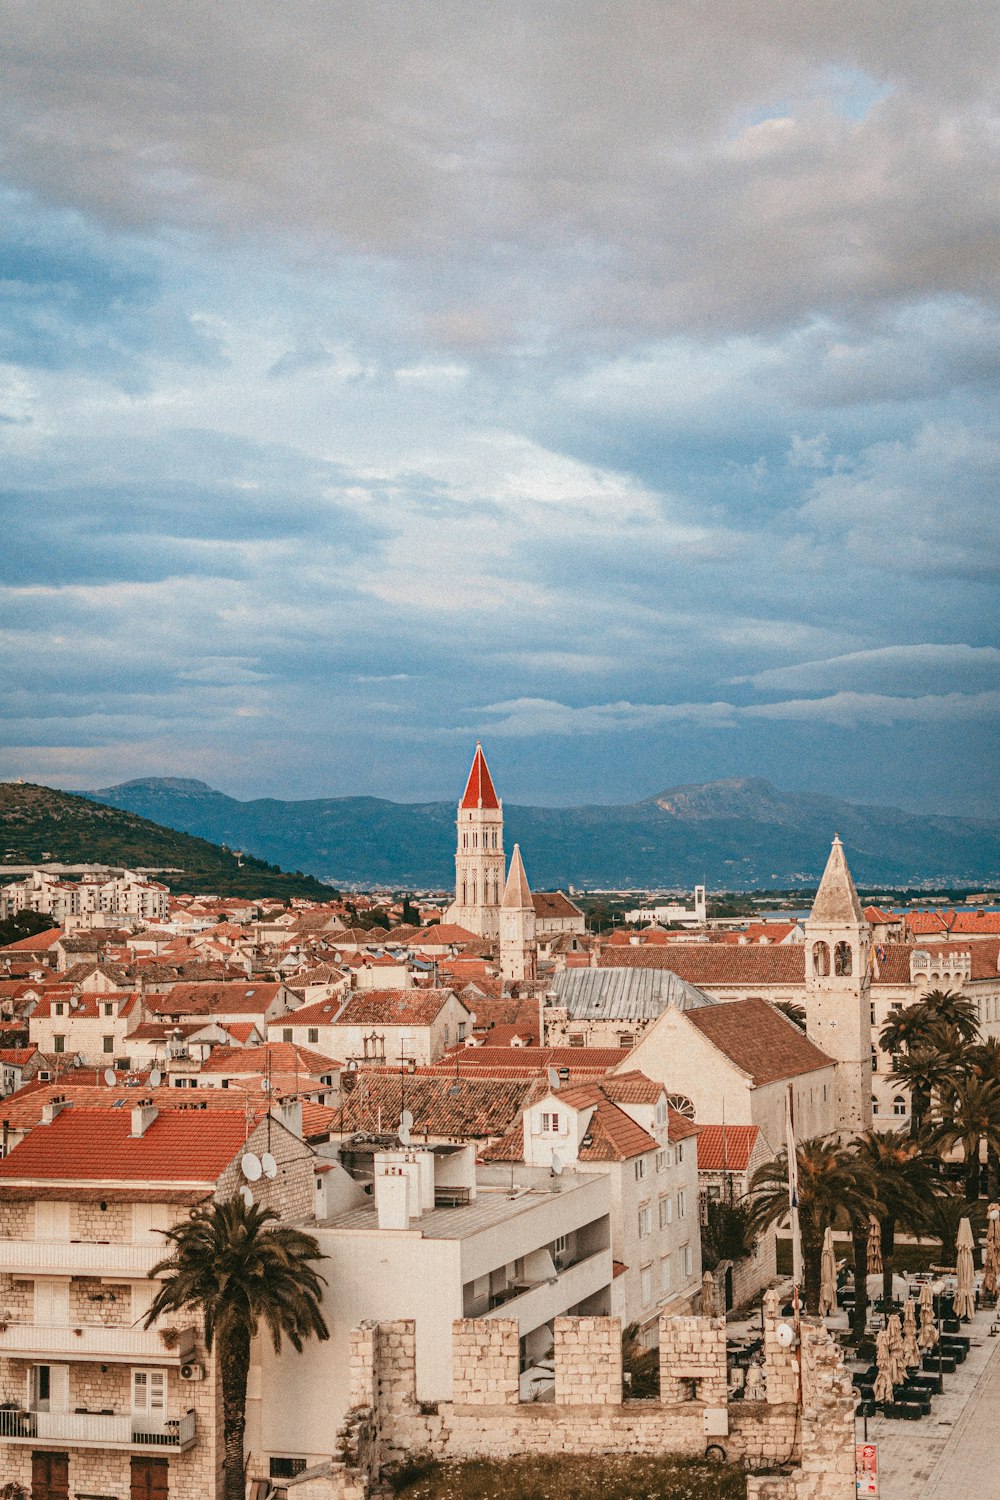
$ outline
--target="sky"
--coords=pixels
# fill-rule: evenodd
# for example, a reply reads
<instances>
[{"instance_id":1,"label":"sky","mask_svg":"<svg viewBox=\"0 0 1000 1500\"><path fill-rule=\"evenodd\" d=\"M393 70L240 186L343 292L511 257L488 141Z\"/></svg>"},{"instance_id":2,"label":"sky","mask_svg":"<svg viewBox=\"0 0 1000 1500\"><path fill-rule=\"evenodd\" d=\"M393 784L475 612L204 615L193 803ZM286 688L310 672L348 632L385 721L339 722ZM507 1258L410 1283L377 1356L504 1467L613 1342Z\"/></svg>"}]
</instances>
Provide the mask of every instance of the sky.
<instances>
[{"instance_id":1,"label":"sky","mask_svg":"<svg viewBox=\"0 0 1000 1500\"><path fill-rule=\"evenodd\" d=\"M260 0L0 0L5 59L0 95L0 692L4 710L0 774L76 789L159 775L198 777L238 797L376 795L407 801L457 796L479 735L505 800L537 803L622 802L725 776L764 776L780 787L942 812L995 816L1000 659L998 617L1000 9L986 1L574 0L523 3Z\"/></svg>"}]
</instances>

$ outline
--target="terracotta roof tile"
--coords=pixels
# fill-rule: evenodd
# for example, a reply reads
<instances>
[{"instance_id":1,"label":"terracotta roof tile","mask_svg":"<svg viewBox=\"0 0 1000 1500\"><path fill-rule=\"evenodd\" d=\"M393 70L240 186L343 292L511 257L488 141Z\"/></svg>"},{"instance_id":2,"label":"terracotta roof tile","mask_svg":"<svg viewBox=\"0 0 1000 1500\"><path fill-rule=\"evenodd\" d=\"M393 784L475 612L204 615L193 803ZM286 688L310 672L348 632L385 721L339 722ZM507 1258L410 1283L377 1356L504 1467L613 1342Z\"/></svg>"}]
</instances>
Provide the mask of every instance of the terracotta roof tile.
<instances>
[{"instance_id":1,"label":"terracotta roof tile","mask_svg":"<svg viewBox=\"0 0 1000 1500\"><path fill-rule=\"evenodd\" d=\"M602 953L601 965L669 970L695 986L793 984L802 985L805 978L805 945L746 945L673 943L665 947L605 947Z\"/></svg>"},{"instance_id":2,"label":"terracotta roof tile","mask_svg":"<svg viewBox=\"0 0 1000 1500\"><path fill-rule=\"evenodd\" d=\"M368 1071L358 1074L353 1088L330 1122L331 1132L394 1132L404 1105L413 1117L412 1135L475 1140L501 1137L540 1089L536 1079L501 1080L459 1077L457 1094L452 1092L456 1078L422 1072L401 1080L398 1074Z\"/></svg>"},{"instance_id":3,"label":"terracotta roof tile","mask_svg":"<svg viewBox=\"0 0 1000 1500\"><path fill-rule=\"evenodd\" d=\"M751 1078L756 1087L805 1073L834 1066L833 1061L801 1033L798 1028L763 999L751 998L685 1012L685 1018Z\"/></svg>"},{"instance_id":4,"label":"terracotta roof tile","mask_svg":"<svg viewBox=\"0 0 1000 1500\"><path fill-rule=\"evenodd\" d=\"M499 803L482 749L478 743L464 793L460 804L460 808L471 809L482 808L495 810L499 809Z\"/></svg>"},{"instance_id":5,"label":"terracotta roof tile","mask_svg":"<svg viewBox=\"0 0 1000 1500\"><path fill-rule=\"evenodd\" d=\"M426 1026L431 1025L454 992L449 989L411 989L364 990L352 992L335 1020L328 1023L337 1026L359 1026L370 1025L393 1026Z\"/></svg>"},{"instance_id":6,"label":"terracotta roof tile","mask_svg":"<svg viewBox=\"0 0 1000 1500\"><path fill-rule=\"evenodd\" d=\"M44 1179L72 1182L117 1182L213 1184L241 1150L247 1134L244 1108L194 1113L178 1109L162 1109L141 1138L131 1138L131 1109L65 1109L48 1125L40 1124L0 1162L0 1183Z\"/></svg>"},{"instance_id":7,"label":"terracotta roof tile","mask_svg":"<svg viewBox=\"0 0 1000 1500\"><path fill-rule=\"evenodd\" d=\"M743 1173L747 1170L759 1136L758 1127L753 1125L702 1125L698 1135L698 1171L717 1171L726 1170Z\"/></svg>"}]
</instances>

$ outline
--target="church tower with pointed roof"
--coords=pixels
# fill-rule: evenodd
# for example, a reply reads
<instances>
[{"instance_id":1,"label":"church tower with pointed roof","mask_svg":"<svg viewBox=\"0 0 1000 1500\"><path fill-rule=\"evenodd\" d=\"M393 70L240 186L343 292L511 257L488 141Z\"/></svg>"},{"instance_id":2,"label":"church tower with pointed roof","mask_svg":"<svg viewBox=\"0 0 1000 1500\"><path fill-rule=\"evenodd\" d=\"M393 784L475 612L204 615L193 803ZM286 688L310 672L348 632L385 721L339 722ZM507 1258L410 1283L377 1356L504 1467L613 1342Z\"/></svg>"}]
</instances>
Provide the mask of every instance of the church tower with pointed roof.
<instances>
[{"instance_id":1,"label":"church tower with pointed roof","mask_svg":"<svg viewBox=\"0 0 1000 1500\"><path fill-rule=\"evenodd\" d=\"M864 915L840 837L836 834L809 918L805 923L805 1004L808 1037L836 1062L837 1118L840 1129L858 1132L871 1125L871 929Z\"/></svg>"},{"instance_id":2,"label":"church tower with pointed roof","mask_svg":"<svg viewBox=\"0 0 1000 1500\"><path fill-rule=\"evenodd\" d=\"M500 906L505 883L506 862L503 847L503 827L502 804L495 791L481 743L477 742L475 754L457 815L456 881L455 899L447 914L447 919L487 939L498 939Z\"/></svg>"},{"instance_id":3,"label":"church tower with pointed roof","mask_svg":"<svg viewBox=\"0 0 1000 1500\"><path fill-rule=\"evenodd\" d=\"M527 879L519 847L515 844L500 909L500 960L503 979L515 982L535 979L537 972L536 918L532 894Z\"/></svg>"}]
</instances>

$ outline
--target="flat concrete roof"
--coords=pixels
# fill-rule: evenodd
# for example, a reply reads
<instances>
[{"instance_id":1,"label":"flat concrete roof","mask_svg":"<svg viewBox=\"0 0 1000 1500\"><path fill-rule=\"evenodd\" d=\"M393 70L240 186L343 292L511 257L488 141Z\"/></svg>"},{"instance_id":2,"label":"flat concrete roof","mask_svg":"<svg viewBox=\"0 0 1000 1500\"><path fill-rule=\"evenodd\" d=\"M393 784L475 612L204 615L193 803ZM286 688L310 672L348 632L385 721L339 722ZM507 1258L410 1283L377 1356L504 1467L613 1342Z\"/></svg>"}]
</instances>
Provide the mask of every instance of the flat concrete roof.
<instances>
[{"instance_id":1,"label":"flat concrete roof","mask_svg":"<svg viewBox=\"0 0 1000 1500\"><path fill-rule=\"evenodd\" d=\"M552 1189L534 1187L521 1189L512 1194L507 1190L479 1187L476 1201L466 1206L425 1210L421 1217L410 1221L410 1230L421 1234L424 1238L463 1239L510 1221L514 1217L531 1211L558 1198L593 1186L604 1179L596 1175L562 1175ZM378 1223L374 1200L327 1220L318 1220L317 1229L378 1231Z\"/></svg>"}]
</instances>

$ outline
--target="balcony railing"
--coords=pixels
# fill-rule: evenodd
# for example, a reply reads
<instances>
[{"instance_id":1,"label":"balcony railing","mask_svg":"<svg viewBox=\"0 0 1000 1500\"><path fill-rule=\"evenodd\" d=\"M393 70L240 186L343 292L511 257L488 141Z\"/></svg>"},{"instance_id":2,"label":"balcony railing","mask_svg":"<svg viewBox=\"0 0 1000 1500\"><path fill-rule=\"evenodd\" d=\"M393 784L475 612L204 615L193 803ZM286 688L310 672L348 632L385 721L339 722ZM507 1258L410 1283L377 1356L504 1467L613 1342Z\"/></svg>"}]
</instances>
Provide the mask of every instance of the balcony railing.
<instances>
[{"instance_id":1,"label":"balcony railing","mask_svg":"<svg viewBox=\"0 0 1000 1500\"><path fill-rule=\"evenodd\" d=\"M530 1286L515 1283L507 1289L511 1295L493 1293L485 1307L467 1310L466 1316L493 1316L518 1319L522 1335L610 1285L612 1274L611 1252L607 1248L586 1256L561 1270L553 1277Z\"/></svg>"},{"instance_id":2,"label":"balcony railing","mask_svg":"<svg viewBox=\"0 0 1000 1500\"><path fill-rule=\"evenodd\" d=\"M54 1357L69 1359L131 1362L138 1360L148 1364L176 1365L188 1360L197 1341L197 1332L192 1326L177 1331L177 1339L168 1348L157 1329L97 1325L53 1326L40 1324L0 1323L0 1355Z\"/></svg>"},{"instance_id":3,"label":"balcony railing","mask_svg":"<svg viewBox=\"0 0 1000 1500\"><path fill-rule=\"evenodd\" d=\"M174 1420L161 1420L135 1415L82 1411L60 1413L24 1410L0 1407L0 1439L15 1442L57 1442L73 1446L115 1448L150 1448L183 1451L192 1446L196 1439L196 1419L193 1410Z\"/></svg>"},{"instance_id":4,"label":"balcony railing","mask_svg":"<svg viewBox=\"0 0 1000 1500\"><path fill-rule=\"evenodd\" d=\"M165 1254L164 1243L147 1244L0 1238L0 1272L25 1273L119 1275L134 1278L147 1278L150 1270Z\"/></svg>"}]
</instances>

